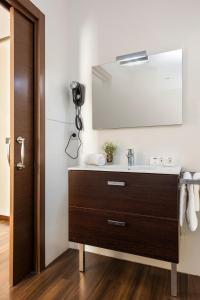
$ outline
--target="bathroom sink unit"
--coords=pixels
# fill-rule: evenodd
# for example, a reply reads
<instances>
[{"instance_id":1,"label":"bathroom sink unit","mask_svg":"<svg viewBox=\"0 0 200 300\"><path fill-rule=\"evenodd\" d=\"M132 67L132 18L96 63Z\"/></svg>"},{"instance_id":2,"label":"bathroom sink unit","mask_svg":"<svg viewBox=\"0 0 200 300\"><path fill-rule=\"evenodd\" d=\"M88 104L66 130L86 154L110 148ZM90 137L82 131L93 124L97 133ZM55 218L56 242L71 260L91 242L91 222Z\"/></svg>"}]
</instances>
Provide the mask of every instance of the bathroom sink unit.
<instances>
[{"instance_id":1,"label":"bathroom sink unit","mask_svg":"<svg viewBox=\"0 0 200 300\"><path fill-rule=\"evenodd\" d=\"M125 166L110 165L101 167L86 166L74 167L69 169L69 240L80 244L80 271L84 271L84 245L90 245L124 252L147 257L166 261L172 263L172 269L171 294L175 296L177 294L176 275L176 265L179 261L179 180L181 168L179 167L134 166L129 169Z\"/></svg>"},{"instance_id":2,"label":"bathroom sink unit","mask_svg":"<svg viewBox=\"0 0 200 300\"><path fill-rule=\"evenodd\" d=\"M84 165L76 167L72 167L68 169L69 171L72 170L76 170L95 171L105 171L112 172L110 171L117 172L126 172L139 173L143 173L160 174L179 175L181 171L181 167L180 166L168 167L162 166L142 165L136 165L129 167L126 165L116 165L118 164L114 165L97 166L91 165Z\"/></svg>"}]
</instances>

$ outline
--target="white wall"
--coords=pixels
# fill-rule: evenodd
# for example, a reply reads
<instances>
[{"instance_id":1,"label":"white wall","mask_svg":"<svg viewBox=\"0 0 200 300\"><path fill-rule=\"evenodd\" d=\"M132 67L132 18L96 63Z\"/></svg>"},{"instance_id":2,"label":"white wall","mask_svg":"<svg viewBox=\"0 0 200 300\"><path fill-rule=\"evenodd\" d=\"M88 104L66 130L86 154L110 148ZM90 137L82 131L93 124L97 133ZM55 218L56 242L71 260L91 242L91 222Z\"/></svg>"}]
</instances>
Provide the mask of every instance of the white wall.
<instances>
[{"instance_id":1,"label":"white wall","mask_svg":"<svg viewBox=\"0 0 200 300\"><path fill-rule=\"evenodd\" d=\"M153 154L173 154L184 167L193 170L200 170L200 141L199 137L200 127L200 95L199 88L200 52L200 4L199 0L188 1L184 0L169 1L163 0L117 0L83 0L70 0L67 11L71 14L70 33L67 43L69 48L70 61L68 66L73 69L74 76L86 85L86 101L83 111L85 129L83 134L84 140L83 155L89 152L100 150L104 142L108 140L116 142L119 146L118 161L125 162L125 153L127 148L134 147L137 153L137 162L146 162L149 156ZM142 50L146 50L150 53L155 53L183 48L183 108L184 126L177 126L144 128L117 130L92 131L91 69L92 65L96 65L111 61L118 55ZM181 249L179 271L200 275L199 255L200 251L200 227L196 233L189 233L185 227L181 240ZM110 251L104 251L105 254L157 265L168 267L168 264Z\"/></svg>"},{"instance_id":2,"label":"white wall","mask_svg":"<svg viewBox=\"0 0 200 300\"><path fill-rule=\"evenodd\" d=\"M6 216L10 216L10 170L7 158L7 150L5 142L6 137L10 137L10 40L6 40L4 41L0 41L0 215ZM10 24L9 17L9 12L0 5L0 39L10 35L9 24Z\"/></svg>"},{"instance_id":3,"label":"white wall","mask_svg":"<svg viewBox=\"0 0 200 300\"><path fill-rule=\"evenodd\" d=\"M67 139L69 134L73 129L72 120L73 117L68 88L69 82L72 78L69 66L70 62L69 52L70 44L69 31L70 33L69 16L68 1L64 0L54 1L56 0L33 0L32 2L45 14L46 18L46 199L45 203L46 231L45 230L46 238L45 242L46 248L46 266L68 248L68 211L67 188L67 167L75 162L67 158L64 152Z\"/></svg>"},{"instance_id":4,"label":"white wall","mask_svg":"<svg viewBox=\"0 0 200 300\"><path fill-rule=\"evenodd\" d=\"M0 38L3 38L10 35L10 16L9 12L4 6L0 5Z\"/></svg>"}]
</instances>

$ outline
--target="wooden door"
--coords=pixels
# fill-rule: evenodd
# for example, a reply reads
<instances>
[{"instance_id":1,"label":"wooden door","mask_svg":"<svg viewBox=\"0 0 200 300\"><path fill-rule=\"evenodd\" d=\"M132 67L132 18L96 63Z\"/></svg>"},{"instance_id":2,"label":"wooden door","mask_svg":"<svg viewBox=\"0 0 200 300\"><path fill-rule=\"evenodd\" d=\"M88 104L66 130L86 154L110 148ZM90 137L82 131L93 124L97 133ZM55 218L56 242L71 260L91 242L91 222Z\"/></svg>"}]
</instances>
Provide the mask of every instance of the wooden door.
<instances>
[{"instance_id":1,"label":"wooden door","mask_svg":"<svg viewBox=\"0 0 200 300\"><path fill-rule=\"evenodd\" d=\"M10 274L11 284L15 284L22 280L26 275L33 271L35 266L34 261L34 25L31 21L13 7L10 9L11 15L11 229Z\"/></svg>"}]
</instances>

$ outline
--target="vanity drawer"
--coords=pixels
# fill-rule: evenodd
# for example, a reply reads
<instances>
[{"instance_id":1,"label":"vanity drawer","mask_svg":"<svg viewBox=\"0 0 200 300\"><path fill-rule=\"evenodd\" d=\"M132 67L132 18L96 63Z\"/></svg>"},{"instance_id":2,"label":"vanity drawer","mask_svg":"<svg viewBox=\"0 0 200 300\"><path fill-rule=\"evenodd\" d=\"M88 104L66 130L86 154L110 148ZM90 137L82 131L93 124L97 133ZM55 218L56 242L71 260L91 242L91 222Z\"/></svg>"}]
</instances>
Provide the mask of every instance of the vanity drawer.
<instances>
[{"instance_id":1,"label":"vanity drawer","mask_svg":"<svg viewBox=\"0 0 200 300\"><path fill-rule=\"evenodd\" d=\"M175 220L171 220L135 215L111 212L98 210L69 207L69 240L75 242L110 249L116 250L166 261L178 263L178 222Z\"/></svg>"},{"instance_id":2,"label":"vanity drawer","mask_svg":"<svg viewBox=\"0 0 200 300\"><path fill-rule=\"evenodd\" d=\"M98 209L101 210L108 210L138 214L165 218L178 219L178 212L179 208L178 201L178 183L179 177L175 175L144 174L138 173L114 172L90 171L69 171L69 202L70 206Z\"/></svg>"}]
</instances>

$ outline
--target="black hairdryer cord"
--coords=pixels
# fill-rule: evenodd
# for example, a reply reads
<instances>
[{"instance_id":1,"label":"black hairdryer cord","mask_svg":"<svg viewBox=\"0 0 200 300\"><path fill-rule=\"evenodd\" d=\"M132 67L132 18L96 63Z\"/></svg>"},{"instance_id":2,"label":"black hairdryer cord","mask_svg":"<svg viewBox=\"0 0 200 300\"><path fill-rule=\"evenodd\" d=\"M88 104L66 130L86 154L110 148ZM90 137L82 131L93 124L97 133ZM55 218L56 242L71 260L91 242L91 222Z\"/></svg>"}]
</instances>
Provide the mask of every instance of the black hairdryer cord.
<instances>
[{"instance_id":1,"label":"black hairdryer cord","mask_svg":"<svg viewBox=\"0 0 200 300\"><path fill-rule=\"evenodd\" d=\"M76 105L76 109L75 124L77 131L78 129L78 134L77 136L79 143L77 150L76 155L71 155L67 150L69 146L72 139L76 137L76 134L74 133L71 134L67 143L65 150L65 152L70 158L75 160L76 159L79 157L79 152L82 145L82 142L80 137L80 133L83 128L83 125L81 117L81 107Z\"/></svg>"},{"instance_id":2,"label":"black hairdryer cord","mask_svg":"<svg viewBox=\"0 0 200 300\"><path fill-rule=\"evenodd\" d=\"M83 125L81 117L81 108L80 106L76 106L76 111L75 124L78 131L81 131L83 129Z\"/></svg>"},{"instance_id":3,"label":"black hairdryer cord","mask_svg":"<svg viewBox=\"0 0 200 300\"><path fill-rule=\"evenodd\" d=\"M80 136L80 130L79 129L78 134L77 138L78 136L79 145L77 149L76 155L74 156L73 157L70 153L69 154L67 150L70 144L71 140L71 139L75 137L74 134L76 133L73 133L71 134L65 149L65 152L70 158L75 160L76 159L79 157L79 152L82 145L82 142Z\"/></svg>"}]
</instances>

